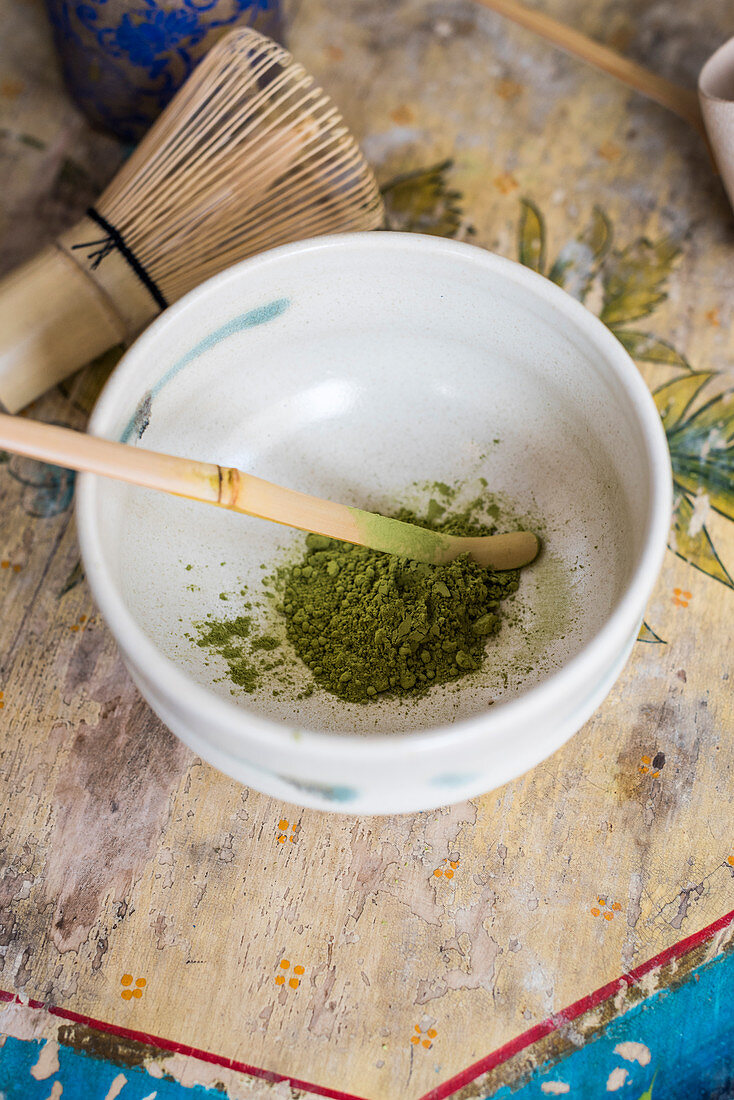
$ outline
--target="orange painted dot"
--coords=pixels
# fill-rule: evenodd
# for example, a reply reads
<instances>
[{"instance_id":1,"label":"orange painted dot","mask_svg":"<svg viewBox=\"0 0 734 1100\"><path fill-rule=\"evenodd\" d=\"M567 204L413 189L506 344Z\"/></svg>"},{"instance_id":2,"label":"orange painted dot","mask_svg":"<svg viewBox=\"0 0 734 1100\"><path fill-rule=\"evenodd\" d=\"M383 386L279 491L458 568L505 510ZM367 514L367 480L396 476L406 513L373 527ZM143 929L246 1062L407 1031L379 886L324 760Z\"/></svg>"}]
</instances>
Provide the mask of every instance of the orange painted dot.
<instances>
[{"instance_id":1,"label":"orange painted dot","mask_svg":"<svg viewBox=\"0 0 734 1100\"><path fill-rule=\"evenodd\" d=\"M649 772L649 768L646 766L641 766L639 770L640 770L641 773L646 774Z\"/></svg>"},{"instance_id":2,"label":"orange painted dot","mask_svg":"<svg viewBox=\"0 0 734 1100\"><path fill-rule=\"evenodd\" d=\"M621 911L621 907L620 903L617 902L613 903L612 908L615 911Z\"/></svg>"},{"instance_id":3,"label":"orange painted dot","mask_svg":"<svg viewBox=\"0 0 734 1100\"><path fill-rule=\"evenodd\" d=\"M427 1032L428 1038L432 1038L436 1037L437 1033L436 1029L430 1028Z\"/></svg>"},{"instance_id":4,"label":"orange painted dot","mask_svg":"<svg viewBox=\"0 0 734 1100\"><path fill-rule=\"evenodd\" d=\"M291 843L292 843L295 841L295 837L296 836L292 835L288 838Z\"/></svg>"},{"instance_id":5,"label":"orange painted dot","mask_svg":"<svg viewBox=\"0 0 734 1100\"><path fill-rule=\"evenodd\" d=\"M290 967L290 963L288 959L282 959L280 963L280 967L284 969L288 969Z\"/></svg>"},{"instance_id":6,"label":"orange painted dot","mask_svg":"<svg viewBox=\"0 0 734 1100\"><path fill-rule=\"evenodd\" d=\"M278 824L278 826L280 830L284 830L288 828L288 821L284 819L281 819Z\"/></svg>"},{"instance_id":7,"label":"orange painted dot","mask_svg":"<svg viewBox=\"0 0 734 1100\"><path fill-rule=\"evenodd\" d=\"M613 915L612 913L607 911L603 915L605 920L609 921L613 920Z\"/></svg>"},{"instance_id":8,"label":"orange painted dot","mask_svg":"<svg viewBox=\"0 0 734 1100\"><path fill-rule=\"evenodd\" d=\"M641 759L642 759L642 763L645 764L649 765L651 763L651 759L649 756L643 755Z\"/></svg>"},{"instance_id":9,"label":"orange painted dot","mask_svg":"<svg viewBox=\"0 0 734 1100\"><path fill-rule=\"evenodd\" d=\"M126 989L121 992L121 997L126 1000L130 1000L133 995L133 991L129 989Z\"/></svg>"},{"instance_id":10,"label":"orange painted dot","mask_svg":"<svg viewBox=\"0 0 734 1100\"><path fill-rule=\"evenodd\" d=\"M652 777L655 778L660 776L660 771L656 771L652 773Z\"/></svg>"},{"instance_id":11,"label":"orange painted dot","mask_svg":"<svg viewBox=\"0 0 734 1100\"><path fill-rule=\"evenodd\" d=\"M304 967L300 965L296 965L294 968L294 973L300 975L304 973Z\"/></svg>"},{"instance_id":12,"label":"orange painted dot","mask_svg":"<svg viewBox=\"0 0 734 1100\"><path fill-rule=\"evenodd\" d=\"M0 701L0 709L3 709L5 705L5 704L1 699Z\"/></svg>"},{"instance_id":13,"label":"orange painted dot","mask_svg":"<svg viewBox=\"0 0 734 1100\"><path fill-rule=\"evenodd\" d=\"M142 978L138 978L135 983L138 987L142 988L146 986L146 979Z\"/></svg>"},{"instance_id":14,"label":"orange painted dot","mask_svg":"<svg viewBox=\"0 0 734 1100\"><path fill-rule=\"evenodd\" d=\"M285 980L283 975L277 975L275 978L275 983L278 985L283 985Z\"/></svg>"},{"instance_id":15,"label":"orange painted dot","mask_svg":"<svg viewBox=\"0 0 734 1100\"><path fill-rule=\"evenodd\" d=\"M290 978L289 981L289 986L294 989L298 988L298 987L300 983L298 979L296 978Z\"/></svg>"},{"instance_id":16,"label":"orange painted dot","mask_svg":"<svg viewBox=\"0 0 734 1100\"><path fill-rule=\"evenodd\" d=\"M83 624L87 621L87 615L83 615L79 617L79 622Z\"/></svg>"},{"instance_id":17,"label":"orange painted dot","mask_svg":"<svg viewBox=\"0 0 734 1100\"><path fill-rule=\"evenodd\" d=\"M278 844L279 843L285 843L286 837L283 835L277 837Z\"/></svg>"},{"instance_id":18,"label":"orange painted dot","mask_svg":"<svg viewBox=\"0 0 734 1100\"><path fill-rule=\"evenodd\" d=\"M419 1037L416 1035L412 1036L411 1035L410 1042L414 1044L418 1044L420 1041Z\"/></svg>"},{"instance_id":19,"label":"orange painted dot","mask_svg":"<svg viewBox=\"0 0 734 1100\"><path fill-rule=\"evenodd\" d=\"M132 990L132 996L138 999L142 997L142 990L139 988L135 988L137 989Z\"/></svg>"},{"instance_id":20,"label":"orange painted dot","mask_svg":"<svg viewBox=\"0 0 734 1100\"><path fill-rule=\"evenodd\" d=\"M598 902L601 906L605 906L606 904L606 899L599 896L598 901Z\"/></svg>"},{"instance_id":21,"label":"orange painted dot","mask_svg":"<svg viewBox=\"0 0 734 1100\"><path fill-rule=\"evenodd\" d=\"M79 630L79 626L75 624L70 627L71 632L78 632Z\"/></svg>"},{"instance_id":22,"label":"orange painted dot","mask_svg":"<svg viewBox=\"0 0 734 1100\"><path fill-rule=\"evenodd\" d=\"M734 866L734 856L729 856L727 859L727 863L731 866Z\"/></svg>"},{"instance_id":23,"label":"orange painted dot","mask_svg":"<svg viewBox=\"0 0 734 1100\"><path fill-rule=\"evenodd\" d=\"M421 1029L419 1025L415 1025L414 1030L419 1033L421 1032Z\"/></svg>"},{"instance_id":24,"label":"orange painted dot","mask_svg":"<svg viewBox=\"0 0 734 1100\"><path fill-rule=\"evenodd\" d=\"M443 873L443 871L439 868L435 869L433 873L435 877L442 877Z\"/></svg>"},{"instance_id":25,"label":"orange painted dot","mask_svg":"<svg viewBox=\"0 0 734 1100\"><path fill-rule=\"evenodd\" d=\"M592 907L590 911L592 915L596 916L600 914L600 910L595 907Z\"/></svg>"},{"instance_id":26,"label":"orange painted dot","mask_svg":"<svg viewBox=\"0 0 734 1100\"><path fill-rule=\"evenodd\" d=\"M518 182L514 176L508 172L504 172L496 176L493 181L495 186L501 194L506 195L510 193L519 186Z\"/></svg>"},{"instance_id":27,"label":"orange painted dot","mask_svg":"<svg viewBox=\"0 0 734 1100\"><path fill-rule=\"evenodd\" d=\"M430 1041L431 1040L426 1039L424 1040L423 1040L422 1044L425 1048L430 1049L432 1045Z\"/></svg>"},{"instance_id":28,"label":"orange painted dot","mask_svg":"<svg viewBox=\"0 0 734 1100\"><path fill-rule=\"evenodd\" d=\"M8 569L10 566L10 561L8 560L2 560L0 563L0 568L4 569Z\"/></svg>"},{"instance_id":29,"label":"orange painted dot","mask_svg":"<svg viewBox=\"0 0 734 1100\"><path fill-rule=\"evenodd\" d=\"M15 573L20 573L21 569L22 568L20 564L14 564L12 568Z\"/></svg>"},{"instance_id":30,"label":"orange painted dot","mask_svg":"<svg viewBox=\"0 0 734 1100\"><path fill-rule=\"evenodd\" d=\"M455 869L458 867L459 863L458 859L457 861L450 861L450 866Z\"/></svg>"},{"instance_id":31,"label":"orange painted dot","mask_svg":"<svg viewBox=\"0 0 734 1100\"><path fill-rule=\"evenodd\" d=\"M497 82L496 87L497 94L503 99L508 100L512 99L520 95L523 90L523 86L515 81L507 79L502 79Z\"/></svg>"},{"instance_id":32,"label":"orange painted dot","mask_svg":"<svg viewBox=\"0 0 734 1100\"><path fill-rule=\"evenodd\" d=\"M454 872L454 871L449 869L445 871L445 876L448 880L449 879L453 878Z\"/></svg>"},{"instance_id":33,"label":"orange painted dot","mask_svg":"<svg viewBox=\"0 0 734 1100\"><path fill-rule=\"evenodd\" d=\"M122 976L121 980L121 984L126 985L130 985L133 980L133 976L127 973Z\"/></svg>"}]
</instances>

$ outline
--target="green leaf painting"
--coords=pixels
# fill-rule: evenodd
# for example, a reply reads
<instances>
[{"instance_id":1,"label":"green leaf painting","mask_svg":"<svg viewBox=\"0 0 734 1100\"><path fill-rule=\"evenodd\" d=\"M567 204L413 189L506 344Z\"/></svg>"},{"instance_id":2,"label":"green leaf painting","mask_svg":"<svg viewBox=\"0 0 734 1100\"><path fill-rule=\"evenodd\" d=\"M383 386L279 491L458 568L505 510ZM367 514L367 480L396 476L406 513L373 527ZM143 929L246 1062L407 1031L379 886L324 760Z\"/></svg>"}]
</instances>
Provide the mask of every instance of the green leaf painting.
<instances>
[{"instance_id":1,"label":"green leaf painting","mask_svg":"<svg viewBox=\"0 0 734 1100\"><path fill-rule=\"evenodd\" d=\"M695 372L685 377L679 377L653 391L653 396L667 433L673 431L681 421L703 387L713 376L711 372Z\"/></svg>"},{"instance_id":2,"label":"green leaf painting","mask_svg":"<svg viewBox=\"0 0 734 1100\"><path fill-rule=\"evenodd\" d=\"M734 588L734 582L720 559L706 526L697 524L693 504L688 496L682 494L676 497L672 527L669 544L670 549L680 557L696 568L730 588Z\"/></svg>"},{"instance_id":3,"label":"green leaf painting","mask_svg":"<svg viewBox=\"0 0 734 1100\"><path fill-rule=\"evenodd\" d=\"M655 244L642 237L620 252L613 252L604 266L603 277L604 296L600 317L608 326L636 321L651 314L667 297L663 289L664 285L671 273L673 264L679 253L678 248L665 238Z\"/></svg>"},{"instance_id":4,"label":"green leaf painting","mask_svg":"<svg viewBox=\"0 0 734 1100\"><path fill-rule=\"evenodd\" d=\"M670 343L637 327L639 322L650 316L667 297L666 286L680 251L668 237L655 242L641 237L620 249L612 249L613 227L606 214L595 208L589 226L562 247L547 275L583 302L596 279L601 287L602 300L599 316L636 360L675 370L678 374L653 393L668 438L675 486L675 507L669 549L693 566L728 587L734 587L730 573L722 561L705 521L709 508L734 522L734 392L723 393L702 402L702 391L714 376L713 372L693 371L685 356ZM522 264L545 273L546 231L542 213L532 201L523 198L519 220L518 255ZM655 643L664 641L645 623L637 640Z\"/></svg>"},{"instance_id":5,"label":"green leaf painting","mask_svg":"<svg viewBox=\"0 0 734 1100\"><path fill-rule=\"evenodd\" d=\"M648 624L647 622L643 622L638 635L637 641L653 644L667 644L664 639L659 636Z\"/></svg>"},{"instance_id":6,"label":"green leaf painting","mask_svg":"<svg viewBox=\"0 0 734 1100\"><path fill-rule=\"evenodd\" d=\"M581 301L584 301L598 272L599 268L611 245L612 235L612 226L606 215L598 208L594 208L590 224L574 239L564 245L549 272L549 278Z\"/></svg>"},{"instance_id":7,"label":"green leaf painting","mask_svg":"<svg viewBox=\"0 0 734 1100\"><path fill-rule=\"evenodd\" d=\"M452 160L445 160L435 165L398 176L383 186L382 193L386 215L384 228L395 231L410 231L455 238L463 225L462 194L448 185L448 176L452 166ZM464 230L469 236L475 231L469 226L464 226Z\"/></svg>"},{"instance_id":8,"label":"green leaf painting","mask_svg":"<svg viewBox=\"0 0 734 1100\"><path fill-rule=\"evenodd\" d=\"M734 392L726 391L699 405L702 391L714 376L711 372L697 372L676 378L654 391L653 396L663 421L669 445L675 490L674 517L669 547L696 568L731 588L734 584L716 549L703 518L709 508L734 521Z\"/></svg>"},{"instance_id":9,"label":"green leaf painting","mask_svg":"<svg viewBox=\"0 0 734 1100\"><path fill-rule=\"evenodd\" d=\"M691 369L686 359L669 343L646 333L612 326L612 330L631 356L636 360L681 368L687 370Z\"/></svg>"},{"instance_id":10,"label":"green leaf painting","mask_svg":"<svg viewBox=\"0 0 734 1100\"><path fill-rule=\"evenodd\" d=\"M536 205L529 200L523 199L521 203L521 212L519 230L519 259L522 264L542 274L545 269L545 225L544 220Z\"/></svg>"},{"instance_id":11,"label":"green leaf painting","mask_svg":"<svg viewBox=\"0 0 734 1100\"><path fill-rule=\"evenodd\" d=\"M70 572L64 584L59 593L59 598L61 598L83 581L85 575L81 561L79 558Z\"/></svg>"},{"instance_id":12,"label":"green leaf painting","mask_svg":"<svg viewBox=\"0 0 734 1100\"><path fill-rule=\"evenodd\" d=\"M638 1100L652 1100L653 1096L653 1091L658 1071L656 1070L653 1076L652 1082L647 1090L639 1096Z\"/></svg>"},{"instance_id":13,"label":"green leaf painting","mask_svg":"<svg viewBox=\"0 0 734 1100\"><path fill-rule=\"evenodd\" d=\"M543 213L531 199L521 199L517 243L519 262L546 276L584 303L595 286L601 300L599 316L634 359L676 374L652 393L668 437L675 488L674 514L669 548L686 562L731 589L734 582L715 545L708 521L709 510L734 522L734 391L719 393L707 400L703 391L716 374L693 369L685 356L668 341L646 331L646 322L667 297L667 285L679 255L678 245L666 236L656 241L641 237L616 245L614 226L605 211L594 207L587 224L561 247L554 260L548 258L548 236ZM386 228L410 230L455 237L464 223L461 193L448 184L452 164L449 160L395 178L382 188L386 209ZM638 640L664 645L663 639L645 622Z\"/></svg>"}]
</instances>

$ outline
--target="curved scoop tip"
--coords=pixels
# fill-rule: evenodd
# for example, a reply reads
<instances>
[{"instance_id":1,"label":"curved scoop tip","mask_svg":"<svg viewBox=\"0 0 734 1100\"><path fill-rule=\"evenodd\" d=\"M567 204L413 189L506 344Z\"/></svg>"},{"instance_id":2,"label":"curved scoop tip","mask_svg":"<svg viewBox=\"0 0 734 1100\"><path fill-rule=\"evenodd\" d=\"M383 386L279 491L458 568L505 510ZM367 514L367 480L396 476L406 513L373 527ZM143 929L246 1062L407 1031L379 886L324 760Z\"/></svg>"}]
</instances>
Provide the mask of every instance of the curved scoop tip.
<instances>
[{"instance_id":1,"label":"curved scoop tip","mask_svg":"<svg viewBox=\"0 0 734 1100\"><path fill-rule=\"evenodd\" d=\"M499 571L521 568L529 564L537 557L540 549L540 541L534 532L518 531L503 535L489 536L484 539L477 539L476 544L470 551L471 556L479 565Z\"/></svg>"}]
</instances>

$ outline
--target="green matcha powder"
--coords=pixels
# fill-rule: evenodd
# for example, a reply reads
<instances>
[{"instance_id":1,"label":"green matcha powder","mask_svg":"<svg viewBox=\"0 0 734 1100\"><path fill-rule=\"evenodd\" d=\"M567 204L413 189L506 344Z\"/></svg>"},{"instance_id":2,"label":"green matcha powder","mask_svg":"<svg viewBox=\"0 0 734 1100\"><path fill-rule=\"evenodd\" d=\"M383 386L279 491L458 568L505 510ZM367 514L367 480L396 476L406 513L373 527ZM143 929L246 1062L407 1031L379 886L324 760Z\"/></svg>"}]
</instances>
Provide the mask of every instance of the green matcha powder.
<instances>
[{"instance_id":1,"label":"green matcha powder","mask_svg":"<svg viewBox=\"0 0 734 1100\"><path fill-rule=\"evenodd\" d=\"M311 673L315 685L349 702L362 703L385 697L406 699L424 694L431 686L455 680L481 667L487 655L487 640L501 629L500 602L517 590L519 571L492 572L463 557L441 567L423 564L312 534L307 536L305 555L296 563L279 568L267 582L275 595L274 612L284 623L286 640ZM255 691L264 672L271 672L286 686L289 682L286 657L273 658L279 643L272 635L255 635L253 620L243 615L230 619L196 624L199 645L217 651L227 662L229 679L244 692ZM489 535L496 529L472 519L484 502L479 500L460 514L446 515L443 507L432 500L425 519L403 509L394 518L451 535Z\"/></svg>"}]
</instances>

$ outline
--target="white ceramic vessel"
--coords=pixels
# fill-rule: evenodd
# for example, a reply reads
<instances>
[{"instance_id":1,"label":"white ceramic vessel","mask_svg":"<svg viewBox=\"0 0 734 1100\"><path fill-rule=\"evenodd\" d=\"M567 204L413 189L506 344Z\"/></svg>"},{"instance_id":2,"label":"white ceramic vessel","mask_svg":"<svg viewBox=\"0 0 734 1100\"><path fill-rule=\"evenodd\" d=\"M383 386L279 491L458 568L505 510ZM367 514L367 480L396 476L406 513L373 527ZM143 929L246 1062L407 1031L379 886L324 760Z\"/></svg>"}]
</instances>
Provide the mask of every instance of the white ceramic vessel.
<instances>
[{"instance_id":1,"label":"white ceramic vessel","mask_svg":"<svg viewBox=\"0 0 734 1100\"><path fill-rule=\"evenodd\" d=\"M306 806L360 814L408 812L451 803L497 787L548 756L578 730L606 696L631 651L664 552L671 509L670 465L664 432L648 390L625 350L597 319L559 288L524 267L469 245L410 234L373 233L322 238L271 251L223 272L168 310L128 351L101 396L90 425L93 433L154 449L234 465L281 484L374 510L427 502L432 482L456 483L476 497L480 478L543 526L544 555L523 574L512 617L491 645L485 670L409 703L388 700L352 706L319 691L302 701L268 681L253 695L233 694L220 660L185 636L208 615L236 614L246 598L262 592L262 566L275 564L304 539L287 528L86 475L79 482L78 521L85 568L95 597L140 690L164 722L195 752L229 775L267 794Z\"/></svg>"}]
</instances>

